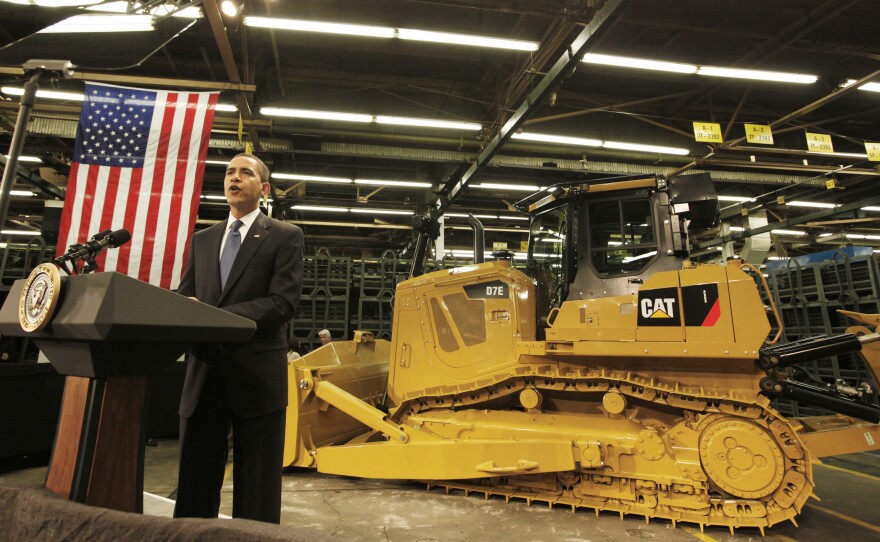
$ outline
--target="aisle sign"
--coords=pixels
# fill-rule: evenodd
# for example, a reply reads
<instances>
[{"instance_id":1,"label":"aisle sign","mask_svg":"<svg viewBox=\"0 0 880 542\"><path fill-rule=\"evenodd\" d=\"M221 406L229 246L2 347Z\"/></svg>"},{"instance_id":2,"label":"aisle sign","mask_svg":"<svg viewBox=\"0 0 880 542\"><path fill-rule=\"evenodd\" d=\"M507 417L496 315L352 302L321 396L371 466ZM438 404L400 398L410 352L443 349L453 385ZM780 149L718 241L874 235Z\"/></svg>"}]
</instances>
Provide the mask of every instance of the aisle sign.
<instances>
[{"instance_id":1,"label":"aisle sign","mask_svg":"<svg viewBox=\"0 0 880 542\"><path fill-rule=\"evenodd\" d=\"M500 242L497 241L493 242L493 251L503 250L507 250L508 246L507 242Z\"/></svg>"},{"instance_id":2,"label":"aisle sign","mask_svg":"<svg viewBox=\"0 0 880 542\"><path fill-rule=\"evenodd\" d=\"M520 241L520 251L523 253L527 253L528 251L528 241Z\"/></svg>"},{"instance_id":3,"label":"aisle sign","mask_svg":"<svg viewBox=\"0 0 880 542\"><path fill-rule=\"evenodd\" d=\"M833 153L834 151L830 135L806 132L808 151L826 153Z\"/></svg>"},{"instance_id":4,"label":"aisle sign","mask_svg":"<svg viewBox=\"0 0 880 542\"><path fill-rule=\"evenodd\" d=\"M755 124L751 124L745 123L745 130L747 142L752 143L768 145L772 145L774 142L771 128L769 125Z\"/></svg>"},{"instance_id":5,"label":"aisle sign","mask_svg":"<svg viewBox=\"0 0 880 542\"><path fill-rule=\"evenodd\" d=\"M880 161L880 143L876 142L865 142L865 146L869 161Z\"/></svg>"},{"instance_id":6,"label":"aisle sign","mask_svg":"<svg viewBox=\"0 0 880 542\"><path fill-rule=\"evenodd\" d=\"M695 136L695 140L699 142L722 143L723 141L720 124L716 123L702 122L693 122L693 128Z\"/></svg>"}]
</instances>

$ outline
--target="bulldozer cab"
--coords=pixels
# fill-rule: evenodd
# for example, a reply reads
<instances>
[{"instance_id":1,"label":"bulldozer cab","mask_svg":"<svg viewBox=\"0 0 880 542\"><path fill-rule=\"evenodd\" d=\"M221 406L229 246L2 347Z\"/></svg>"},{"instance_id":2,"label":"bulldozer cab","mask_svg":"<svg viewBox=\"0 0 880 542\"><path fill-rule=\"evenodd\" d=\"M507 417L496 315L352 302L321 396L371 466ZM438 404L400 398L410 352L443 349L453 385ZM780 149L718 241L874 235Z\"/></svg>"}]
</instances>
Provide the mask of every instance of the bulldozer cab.
<instances>
[{"instance_id":1,"label":"bulldozer cab","mask_svg":"<svg viewBox=\"0 0 880 542\"><path fill-rule=\"evenodd\" d=\"M548 325L548 316L565 301L635 293L646 277L656 272L679 269L689 252L688 233L689 227L707 227L717 222L719 214L716 194L708 173L666 179L656 175L615 177L593 181L558 184L518 202L516 206L532 215L526 273L537 282L537 318L539 333Z\"/></svg>"}]
</instances>

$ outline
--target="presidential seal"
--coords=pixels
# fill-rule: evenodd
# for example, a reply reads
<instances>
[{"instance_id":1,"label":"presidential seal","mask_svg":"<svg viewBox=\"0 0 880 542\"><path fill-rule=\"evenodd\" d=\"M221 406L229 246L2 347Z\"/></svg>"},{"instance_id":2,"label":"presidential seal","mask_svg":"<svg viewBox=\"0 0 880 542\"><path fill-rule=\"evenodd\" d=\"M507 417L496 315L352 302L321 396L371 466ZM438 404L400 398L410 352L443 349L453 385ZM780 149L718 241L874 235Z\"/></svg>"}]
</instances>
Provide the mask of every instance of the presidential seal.
<instances>
[{"instance_id":1,"label":"presidential seal","mask_svg":"<svg viewBox=\"0 0 880 542\"><path fill-rule=\"evenodd\" d=\"M24 285L19 302L19 319L22 329L27 332L39 331L48 325L57 306L60 296L60 274L58 268L50 263L45 263L38 266L31 272Z\"/></svg>"}]
</instances>

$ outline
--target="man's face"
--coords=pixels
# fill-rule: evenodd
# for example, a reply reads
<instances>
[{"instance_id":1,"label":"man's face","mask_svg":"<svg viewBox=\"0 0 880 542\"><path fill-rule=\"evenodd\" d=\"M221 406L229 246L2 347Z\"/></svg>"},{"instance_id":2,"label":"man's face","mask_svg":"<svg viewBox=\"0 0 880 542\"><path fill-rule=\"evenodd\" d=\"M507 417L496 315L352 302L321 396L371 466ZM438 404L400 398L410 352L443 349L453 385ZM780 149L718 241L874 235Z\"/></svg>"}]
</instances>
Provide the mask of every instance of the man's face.
<instances>
[{"instance_id":1,"label":"man's face","mask_svg":"<svg viewBox=\"0 0 880 542\"><path fill-rule=\"evenodd\" d=\"M319 338L321 344L324 345L330 342L330 337L325 335L320 335Z\"/></svg>"},{"instance_id":2,"label":"man's face","mask_svg":"<svg viewBox=\"0 0 880 542\"><path fill-rule=\"evenodd\" d=\"M227 167L224 183L224 190L227 201L233 211L233 215L239 218L256 209L262 194L268 193L269 187L268 180L260 179L256 161L249 157L239 156L232 159Z\"/></svg>"}]
</instances>

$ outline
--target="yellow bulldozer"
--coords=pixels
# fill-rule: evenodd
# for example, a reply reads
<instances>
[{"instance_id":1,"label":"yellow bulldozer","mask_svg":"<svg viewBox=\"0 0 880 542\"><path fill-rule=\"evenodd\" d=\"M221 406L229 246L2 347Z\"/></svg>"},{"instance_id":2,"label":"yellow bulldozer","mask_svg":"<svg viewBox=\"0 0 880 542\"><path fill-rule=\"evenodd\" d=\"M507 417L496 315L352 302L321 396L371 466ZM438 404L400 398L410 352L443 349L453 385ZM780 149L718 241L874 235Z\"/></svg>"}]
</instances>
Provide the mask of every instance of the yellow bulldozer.
<instances>
[{"instance_id":1,"label":"yellow bulldozer","mask_svg":"<svg viewBox=\"0 0 880 542\"><path fill-rule=\"evenodd\" d=\"M374 340L368 332L356 332L352 341L331 343L291 363L285 464L346 476L418 480L433 486L571 507L710 525L765 528L796 517L814 492L812 465L824 456L878 448L880 412L874 388L880 376L879 315L850 314L857 325L844 334L781 344L782 325L761 272L737 259L714 265L690 265L688 230L717 222L718 201L707 174L668 178L650 175L560 184L516 204L532 216L526 272L514 268L509 254L496 254L496 260L481 264L479 240L475 264L423 274L417 268L395 291L392 341ZM804 361L855 351L861 352L874 382L828 384L791 369ZM788 419L770 405L774 397L785 397L841 413L814 419Z\"/></svg>"}]
</instances>

